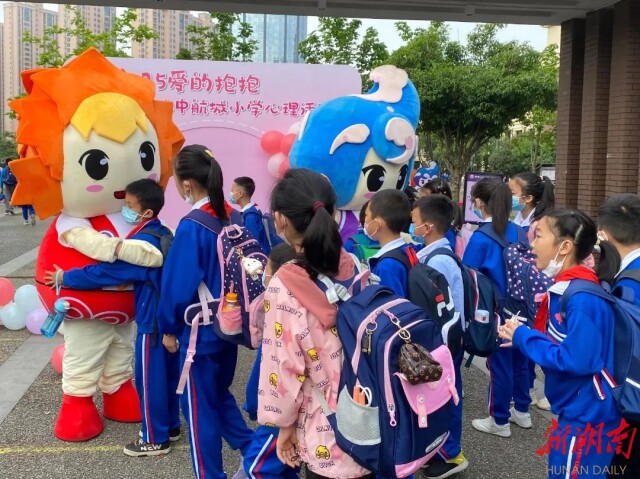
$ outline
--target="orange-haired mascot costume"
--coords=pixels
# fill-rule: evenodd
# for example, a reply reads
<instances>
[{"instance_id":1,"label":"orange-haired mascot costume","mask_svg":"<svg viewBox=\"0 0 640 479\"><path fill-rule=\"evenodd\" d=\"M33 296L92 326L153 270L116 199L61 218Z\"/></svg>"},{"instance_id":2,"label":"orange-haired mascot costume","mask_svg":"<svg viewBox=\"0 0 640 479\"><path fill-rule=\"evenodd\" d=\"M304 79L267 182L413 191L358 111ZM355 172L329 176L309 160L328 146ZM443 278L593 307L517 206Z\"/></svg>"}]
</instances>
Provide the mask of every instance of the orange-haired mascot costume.
<instances>
[{"instance_id":1,"label":"orange-haired mascot costume","mask_svg":"<svg viewBox=\"0 0 640 479\"><path fill-rule=\"evenodd\" d=\"M57 214L41 245L36 267L36 281L40 295L49 309L59 296L70 302L71 309L62 328L65 342L63 365L63 400L54 430L55 436L67 441L84 441L96 436L103 430L103 421L92 399L99 388L103 394L103 416L116 421L136 422L141 420L137 394L132 384L133 341L135 332L133 295L131 287L124 286L107 290L81 291L62 288L60 295L44 285L44 274L58 265L64 270L117 259L155 268L162 264L162 254L147 242L125 239L136 231L120 215L127 183L144 178L156 179L164 186L170 176L170 162L185 140L172 121L172 103L155 100L155 87L151 81L118 69L96 50L90 49L60 68L47 68L23 72L22 77L27 96L11 103L19 118L17 137L21 158L11 163L11 167L19 182L13 198L14 204L32 204L41 219Z\"/></svg>"}]
</instances>

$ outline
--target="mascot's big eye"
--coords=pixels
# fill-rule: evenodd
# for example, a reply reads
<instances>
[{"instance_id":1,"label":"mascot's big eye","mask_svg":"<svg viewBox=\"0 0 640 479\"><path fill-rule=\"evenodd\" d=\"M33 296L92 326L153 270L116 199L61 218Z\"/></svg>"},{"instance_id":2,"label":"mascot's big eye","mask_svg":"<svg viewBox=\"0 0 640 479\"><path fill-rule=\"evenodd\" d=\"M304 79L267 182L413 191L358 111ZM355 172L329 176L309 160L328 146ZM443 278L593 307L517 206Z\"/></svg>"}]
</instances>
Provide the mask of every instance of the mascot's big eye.
<instances>
[{"instance_id":1,"label":"mascot's big eye","mask_svg":"<svg viewBox=\"0 0 640 479\"><path fill-rule=\"evenodd\" d=\"M385 180L386 170L380 165L373 165L362 169L362 173L363 173L366 179L367 183L367 189L371 192L377 192L383 185Z\"/></svg>"},{"instance_id":2,"label":"mascot's big eye","mask_svg":"<svg viewBox=\"0 0 640 479\"><path fill-rule=\"evenodd\" d=\"M155 153L156 149L154 145L150 141L146 141L141 144L139 151L139 156L143 167L145 171L149 171L153 168L155 161Z\"/></svg>"},{"instance_id":3,"label":"mascot's big eye","mask_svg":"<svg viewBox=\"0 0 640 479\"><path fill-rule=\"evenodd\" d=\"M108 173L109 167L109 159L106 153L98 149L93 149L87 151L81 155L79 162L85 169L90 178L97 181L104 179Z\"/></svg>"},{"instance_id":4,"label":"mascot's big eye","mask_svg":"<svg viewBox=\"0 0 640 479\"><path fill-rule=\"evenodd\" d=\"M400 170L398 180L396 187L396 189L400 190L403 186L407 176L408 169L408 165L403 165Z\"/></svg>"}]
</instances>

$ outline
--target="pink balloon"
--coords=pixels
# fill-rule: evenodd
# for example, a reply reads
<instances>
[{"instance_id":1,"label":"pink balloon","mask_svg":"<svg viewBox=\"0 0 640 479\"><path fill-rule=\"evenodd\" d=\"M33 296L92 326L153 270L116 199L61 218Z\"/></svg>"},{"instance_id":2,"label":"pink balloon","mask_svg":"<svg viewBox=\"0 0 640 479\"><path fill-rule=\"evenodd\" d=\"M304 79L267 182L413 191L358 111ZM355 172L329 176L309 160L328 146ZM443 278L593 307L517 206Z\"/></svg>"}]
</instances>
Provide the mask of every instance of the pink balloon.
<instances>
[{"instance_id":1,"label":"pink balloon","mask_svg":"<svg viewBox=\"0 0 640 479\"><path fill-rule=\"evenodd\" d=\"M63 358L65 347L64 343L57 346L54 351L51 358L51 363L55 371L62 375Z\"/></svg>"},{"instance_id":2,"label":"pink balloon","mask_svg":"<svg viewBox=\"0 0 640 479\"><path fill-rule=\"evenodd\" d=\"M288 159L283 153L278 153L270 157L267 164L267 168L270 174L275 178L279 178L280 171L281 165Z\"/></svg>"},{"instance_id":3,"label":"pink balloon","mask_svg":"<svg viewBox=\"0 0 640 479\"><path fill-rule=\"evenodd\" d=\"M264 151L270 155L273 155L280 152L280 144L284 135L280 132L275 130L271 130L266 132L261 139L261 146Z\"/></svg>"},{"instance_id":4,"label":"pink balloon","mask_svg":"<svg viewBox=\"0 0 640 479\"><path fill-rule=\"evenodd\" d=\"M278 171L278 177L281 178L285 176L286 171L290 168L290 164L288 159L287 157L280 165Z\"/></svg>"},{"instance_id":5,"label":"pink balloon","mask_svg":"<svg viewBox=\"0 0 640 479\"><path fill-rule=\"evenodd\" d=\"M284 135L281 141L280 146L280 151L284 154L288 156L291 149L297 137L297 135L293 134L286 134L288 135Z\"/></svg>"},{"instance_id":6,"label":"pink balloon","mask_svg":"<svg viewBox=\"0 0 640 479\"><path fill-rule=\"evenodd\" d=\"M13 298L15 293L15 289L13 285L10 280L6 278L0 277L0 307L7 305Z\"/></svg>"},{"instance_id":7,"label":"pink balloon","mask_svg":"<svg viewBox=\"0 0 640 479\"><path fill-rule=\"evenodd\" d=\"M42 334L41 329L46 319L48 314L46 310L42 308L37 309L27 314L25 322L27 328L31 333L39 335Z\"/></svg>"}]
</instances>

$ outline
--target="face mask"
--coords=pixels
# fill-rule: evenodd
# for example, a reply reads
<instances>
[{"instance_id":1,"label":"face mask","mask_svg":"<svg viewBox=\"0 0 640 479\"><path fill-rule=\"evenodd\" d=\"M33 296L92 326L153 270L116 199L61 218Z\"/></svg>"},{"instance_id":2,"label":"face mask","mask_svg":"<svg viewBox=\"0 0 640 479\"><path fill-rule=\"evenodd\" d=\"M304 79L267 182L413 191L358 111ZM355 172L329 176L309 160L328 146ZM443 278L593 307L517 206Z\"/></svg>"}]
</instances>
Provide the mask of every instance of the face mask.
<instances>
[{"instance_id":1,"label":"face mask","mask_svg":"<svg viewBox=\"0 0 640 479\"><path fill-rule=\"evenodd\" d=\"M231 204L236 204L236 200L232 191L228 193L230 194L229 195L228 198Z\"/></svg>"},{"instance_id":2,"label":"face mask","mask_svg":"<svg viewBox=\"0 0 640 479\"><path fill-rule=\"evenodd\" d=\"M267 287L266 280L267 276L270 276L266 274L266 270L264 270L262 276L262 285L265 289L265 291Z\"/></svg>"},{"instance_id":3,"label":"face mask","mask_svg":"<svg viewBox=\"0 0 640 479\"><path fill-rule=\"evenodd\" d=\"M597 239L601 242L605 241L609 241L608 238L608 237L604 231L598 231L597 235Z\"/></svg>"},{"instance_id":4,"label":"face mask","mask_svg":"<svg viewBox=\"0 0 640 479\"><path fill-rule=\"evenodd\" d=\"M554 279L559 273L562 269L566 257L561 261L557 261L558 255L559 255L560 247L554 259L550 261L548 266L542 272L547 275L549 278Z\"/></svg>"},{"instance_id":5,"label":"face mask","mask_svg":"<svg viewBox=\"0 0 640 479\"><path fill-rule=\"evenodd\" d=\"M411 236L415 236L415 226L412 222L409 227L409 233Z\"/></svg>"},{"instance_id":6,"label":"face mask","mask_svg":"<svg viewBox=\"0 0 640 479\"><path fill-rule=\"evenodd\" d=\"M194 200L192 195L184 195L183 198L187 204L192 205L194 204Z\"/></svg>"},{"instance_id":7,"label":"face mask","mask_svg":"<svg viewBox=\"0 0 640 479\"><path fill-rule=\"evenodd\" d=\"M484 219L484 217L481 209L478 208L474 206L473 211L474 214L481 219Z\"/></svg>"},{"instance_id":8,"label":"face mask","mask_svg":"<svg viewBox=\"0 0 640 479\"><path fill-rule=\"evenodd\" d=\"M374 241L376 241L374 237L373 236L378 232L379 228L374 232L373 233L369 233L368 230L369 225L375 221L377 221L375 219L366 224L365 222L364 228L364 232L367 237L371 240Z\"/></svg>"},{"instance_id":9,"label":"face mask","mask_svg":"<svg viewBox=\"0 0 640 479\"><path fill-rule=\"evenodd\" d=\"M139 224L142 220L142 216L137 213L133 210L127 207L128 206L123 206L121 210L122 218L123 216L124 221L130 224Z\"/></svg>"},{"instance_id":10,"label":"face mask","mask_svg":"<svg viewBox=\"0 0 640 479\"><path fill-rule=\"evenodd\" d=\"M525 205L521 203L520 202L520 198L516 196L512 196L512 210L518 212L519 212L523 210Z\"/></svg>"}]
</instances>

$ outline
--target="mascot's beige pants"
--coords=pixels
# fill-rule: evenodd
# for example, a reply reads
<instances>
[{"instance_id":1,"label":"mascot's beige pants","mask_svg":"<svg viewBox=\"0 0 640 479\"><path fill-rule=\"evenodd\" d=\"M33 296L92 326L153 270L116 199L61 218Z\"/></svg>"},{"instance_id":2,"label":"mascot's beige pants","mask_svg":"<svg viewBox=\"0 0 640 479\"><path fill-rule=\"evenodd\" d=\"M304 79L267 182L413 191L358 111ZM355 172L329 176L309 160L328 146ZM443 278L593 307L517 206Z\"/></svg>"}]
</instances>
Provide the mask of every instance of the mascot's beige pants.
<instances>
[{"instance_id":1,"label":"mascot's beige pants","mask_svg":"<svg viewBox=\"0 0 640 479\"><path fill-rule=\"evenodd\" d=\"M98 388L105 393L113 393L127 380L132 376L132 366L134 354L135 322L121 325L111 325L104 322L93 320L72 320L64 322L63 329L65 348L63 363L62 389L65 394L75 396L92 396L96 393Z\"/></svg>"}]
</instances>

